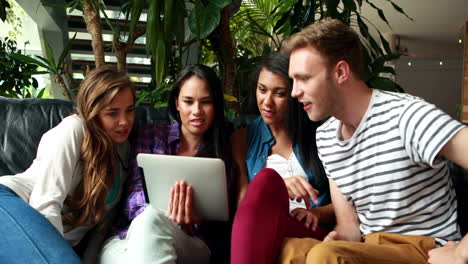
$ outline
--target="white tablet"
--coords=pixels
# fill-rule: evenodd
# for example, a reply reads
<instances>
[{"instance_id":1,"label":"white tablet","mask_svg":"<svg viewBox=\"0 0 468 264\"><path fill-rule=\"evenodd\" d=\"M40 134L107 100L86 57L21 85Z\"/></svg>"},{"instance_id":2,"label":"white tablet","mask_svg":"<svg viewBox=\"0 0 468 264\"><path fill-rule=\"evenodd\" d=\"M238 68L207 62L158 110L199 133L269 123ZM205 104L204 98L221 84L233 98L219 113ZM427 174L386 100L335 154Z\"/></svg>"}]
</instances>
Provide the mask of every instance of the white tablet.
<instances>
[{"instance_id":1,"label":"white tablet","mask_svg":"<svg viewBox=\"0 0 468 264\"><path fill-rule=\"evenodd\" d=\"M166 212L170 195L170 190L174 185L176 181L184 180L193 187L194 193L194 210L201 219L206 220L210 220L225 221L229 220L228 196L225 169L224 163L221 159L152 154L147 154L141 153L137 155L137 161L143 181L146 201L157 208Z\"/></svg>"}]
</instances>

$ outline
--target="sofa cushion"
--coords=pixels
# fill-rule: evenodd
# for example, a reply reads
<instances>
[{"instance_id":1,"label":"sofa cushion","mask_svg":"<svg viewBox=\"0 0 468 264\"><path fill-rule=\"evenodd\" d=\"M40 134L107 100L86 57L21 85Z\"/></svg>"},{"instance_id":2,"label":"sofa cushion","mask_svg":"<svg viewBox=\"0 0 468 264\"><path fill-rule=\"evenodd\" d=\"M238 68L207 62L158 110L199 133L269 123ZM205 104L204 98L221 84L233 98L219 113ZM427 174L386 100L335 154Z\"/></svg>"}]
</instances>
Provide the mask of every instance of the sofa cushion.
<instances>
[{"instance_id":1,"label":"sofa cushion","mask_svg":"<svg viewBox=\"0 0 468 264\"><path fill-rule=\"evenodd\" d=\"M65 117L71 114L73 110L73 105L71 101L52 99L26 99L24 100L0 97L0 118L1 122L0 129L0 175L16 174L25 171L31 164L35 157L39 141L44 133L56 125Z\"/></svg>"}]
</instances>

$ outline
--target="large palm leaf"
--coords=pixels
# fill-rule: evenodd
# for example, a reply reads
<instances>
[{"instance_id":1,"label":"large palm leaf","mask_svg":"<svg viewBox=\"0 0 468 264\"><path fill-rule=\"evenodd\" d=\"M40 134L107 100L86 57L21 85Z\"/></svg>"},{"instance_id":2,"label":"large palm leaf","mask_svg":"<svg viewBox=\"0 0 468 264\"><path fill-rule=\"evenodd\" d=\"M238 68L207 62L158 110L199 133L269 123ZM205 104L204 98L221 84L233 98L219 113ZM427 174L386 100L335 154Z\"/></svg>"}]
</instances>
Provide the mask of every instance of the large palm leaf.
<instances>
[{"instance_id":1,"label":"large palm leaf","mask_svg":"<svg viewBox=\"0 0 468 264\"><path fill-rule=\"evenodd\" d=\"M255 56L262 55L265 51L265 45L266 45L275 49L279 49L281 45L280 37L275 32L275 25L281 17L282 11L284 7L289 5L291 1L277 0L243 0L240 10L234 17L232 23L234 24L233 29L234 38L237 40L237 45L242 47L250 52Z\"/></svg>"}]
</instances>

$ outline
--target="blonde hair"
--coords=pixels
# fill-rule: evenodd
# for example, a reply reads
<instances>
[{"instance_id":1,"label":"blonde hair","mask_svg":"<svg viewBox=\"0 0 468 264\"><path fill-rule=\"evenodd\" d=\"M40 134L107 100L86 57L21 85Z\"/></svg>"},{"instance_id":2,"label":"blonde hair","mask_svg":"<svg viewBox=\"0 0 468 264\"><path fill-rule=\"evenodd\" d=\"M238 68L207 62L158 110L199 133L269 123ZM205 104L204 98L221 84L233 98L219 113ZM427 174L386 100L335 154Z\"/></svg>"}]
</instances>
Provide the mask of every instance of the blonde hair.
<instances>
[{"instance_id":1,"label":"blonde hair","mask_svg":"<svg viewBox=\"0 0 468 264\"><path fill-rule=\"evenodd\" d=\"M359 37L357 33L347 25L339 20L335 19L326 18L304 28L299 32L292 35L286 40L282 48L282 52L289 54L296 49L311 46L318 50L327 60L328 68L329 70L341 60L346 61L350 66L351 71L354 73L355 77L361 80L365 80L365 74L362 49Z\"/></svg>"},{"instance_id":2,"label":"blonde hair","mask_svg":"<svg viewBox=\"0 0 468 264\"><path fill-rule=\"evenodd\" d=\"M83 166L82 179L76 188L73 193L73 197L68 196L64 203L68 208L67 212L63 214L63 219L65 224L69 225L70 229L86 224L89 220L92 224L100 223L106 211L105 206L105 200L109 191L112 186L116 169L116 163L114 145L111 139L105 132L101 126L98 116L99 112L113 100L118 92L129 87L133 93L133 97L135 100L135 92L134 85L126 74L106 66L90 71L82 82L77 97L77 114L84 122L85 133L81 149L81 158Z\"/></svg>"}]
</instances>

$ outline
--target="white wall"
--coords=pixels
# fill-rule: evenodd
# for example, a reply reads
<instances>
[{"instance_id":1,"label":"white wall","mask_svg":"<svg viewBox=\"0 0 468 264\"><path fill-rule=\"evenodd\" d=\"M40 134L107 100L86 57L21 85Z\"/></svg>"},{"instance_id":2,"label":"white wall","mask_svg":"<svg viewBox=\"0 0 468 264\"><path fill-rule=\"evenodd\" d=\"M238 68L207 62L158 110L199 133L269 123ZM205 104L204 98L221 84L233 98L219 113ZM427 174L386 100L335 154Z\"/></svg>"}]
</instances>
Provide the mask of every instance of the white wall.
<instances>
[{"instance_id":1,"label":"white wall","mask_svg":"<svg viewBox=\"0 0 468 264\"><path fill-rule=\"evenodd\" d=\"M64 8L57 8L47 7L39 0L15 0L18 5L27 13L37 26L35 30L38 32L40 45L42 52L42 56L46 58L45 48L43 45L43 36L45 36L50 44L56 60L57 61L68 39L67 33L63 33L68 31L67 27L68 27L66 14ZM64 96L58 84L53 81L54 76L49 73L49 79L50 87L49 92L52 97L63 99ZM55 3L63 3L65 0L56 0Z\"/></svg>"},{"instance_id":2,"label":"white wall","mask_svg":"<svg viewBox=\"0 0 468 264\"><path fill-rule=\"evenodd\" d=\"M405 58L401 58L395 62L396 77L395 81L402 86L406 93L418 96L435 105L440 108L454 118L459 120L459 116L458 109L461 102L463 73L463 62L462 58L448 59L443 59L440 66L440 59L427 59ZM407 64L411 61L411 67Z\"/></svg>"}]
</instances>

